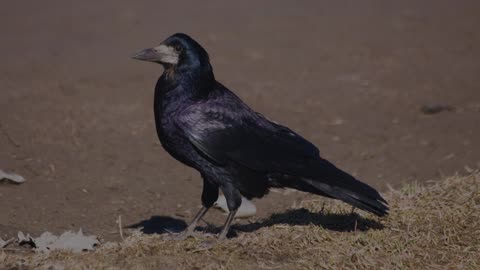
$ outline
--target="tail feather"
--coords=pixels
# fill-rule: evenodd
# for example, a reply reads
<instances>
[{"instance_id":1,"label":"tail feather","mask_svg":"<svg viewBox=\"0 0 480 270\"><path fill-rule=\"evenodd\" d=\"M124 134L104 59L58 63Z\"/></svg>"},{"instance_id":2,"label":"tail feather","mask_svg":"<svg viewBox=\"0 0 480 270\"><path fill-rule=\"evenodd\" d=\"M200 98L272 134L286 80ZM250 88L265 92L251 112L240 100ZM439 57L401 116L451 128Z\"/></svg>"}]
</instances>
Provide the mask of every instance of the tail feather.
<instances>
[{"instance_id":1,"label":"tail feather","mask_svg":"<svg viewBox=\"0 0 480 270\"><path fill-rule=\"evenodd\" d=\"M373 197L358 192L352 189L350 190L309 179L302 178L302 180L310 186L314 188L313 193L317 193L317 190L327 194L331 197L341 200L354 206L358 208L372 213L379 216L385 216L388 212L388 208L384 199L380 195Z\"/></svg>"},{"instance_id":2,"label":"tail feather","mask_svg":"<svg viewBox=\"0 0 480 270\"><path fill-rule=\"evenodd\" d=\"M358 180L349 174L337 168L333 164L323 159L321 159L316 162L305 167L301 172L297 172L297 177L290 175L282 180L282 185L298 189L304 191L324 196L341 200L358 208L372 213L379 216L384 216L388 214L388 203L375 189L364 183Z\"/></svg>"}]
</instances>

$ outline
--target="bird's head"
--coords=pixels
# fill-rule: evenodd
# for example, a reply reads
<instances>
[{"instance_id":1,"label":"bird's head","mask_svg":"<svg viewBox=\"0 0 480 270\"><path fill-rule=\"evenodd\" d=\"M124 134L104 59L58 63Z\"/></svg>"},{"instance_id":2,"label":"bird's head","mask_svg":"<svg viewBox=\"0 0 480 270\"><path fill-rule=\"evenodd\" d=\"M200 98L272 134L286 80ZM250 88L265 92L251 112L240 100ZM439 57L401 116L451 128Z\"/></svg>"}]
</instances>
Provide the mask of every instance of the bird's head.
<instances>
[{"instance_id":1,"label":"bird's head","mask_svg":"<svg viewBox=\"0 0 480 270\"><path fill-rule=\"evenodd\" d=\"M206 67L210 68L210 66L208 54L203 47L188 35L182 33L178 33L169 37L158 45L158 46L141 50L131 58L139 60L153 62L161 64L166 68L173 68L177 69L186 68L197 68Z\"/></svg>"}]
</instances>

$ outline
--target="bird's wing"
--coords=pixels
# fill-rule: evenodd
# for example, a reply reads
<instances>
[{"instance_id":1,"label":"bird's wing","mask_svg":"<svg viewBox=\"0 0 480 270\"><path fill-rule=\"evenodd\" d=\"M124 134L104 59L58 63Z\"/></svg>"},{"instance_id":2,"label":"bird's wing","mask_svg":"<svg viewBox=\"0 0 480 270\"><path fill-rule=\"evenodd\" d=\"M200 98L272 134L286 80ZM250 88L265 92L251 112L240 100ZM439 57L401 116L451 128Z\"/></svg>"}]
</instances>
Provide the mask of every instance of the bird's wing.
<instances>
[{"instance_id":1,"label":"bird's wing","mask_svg":"<svg viewBox=\"0 0 480 270\"><path fill-rule=\"evenodd\" d=\"M243 165L255 170L269 172L291 171L296 167L300 168L304 161L318 158L319 152L315 146L288 128L271 122L240 103L221 103L192 105L178 117L176 124L183 130L190 141L200 152L217 163L222 164L232 161Z\"/></svg>"}]
</instances>

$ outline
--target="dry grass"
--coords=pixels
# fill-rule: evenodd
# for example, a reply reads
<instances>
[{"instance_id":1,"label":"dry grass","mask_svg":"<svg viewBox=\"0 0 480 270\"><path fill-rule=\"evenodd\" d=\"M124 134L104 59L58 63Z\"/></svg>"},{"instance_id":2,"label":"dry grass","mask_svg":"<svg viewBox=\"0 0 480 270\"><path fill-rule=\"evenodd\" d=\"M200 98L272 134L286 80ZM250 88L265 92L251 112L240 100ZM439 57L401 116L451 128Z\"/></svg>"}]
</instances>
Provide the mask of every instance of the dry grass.
<instances>
[{"instance_id":1,"label":"dry grass","mask_svg":"<svg viewBox=\"0 0 480 270\"><path fill-rule=\"evenodd\" d=\"M370 215L351 214L351 209L344 204L324 200L308 201L286 213L274 215L269 219L246 225L237 226L237 236L208 250L203 250L198 246L203 239L191 239L180 242L171 240L166 236L133 234L119 244L105 244L96 251L77 255L66 252L56 252L44 254L0 252L0 260L6 268L95 269L103 268L114 269L480 269L480 172L466 177L452 177L425 187L416 184L406 185L400 190L391 190L386 196L392 209L389 217L380 220Z\"/></svg>"}]
</instances>

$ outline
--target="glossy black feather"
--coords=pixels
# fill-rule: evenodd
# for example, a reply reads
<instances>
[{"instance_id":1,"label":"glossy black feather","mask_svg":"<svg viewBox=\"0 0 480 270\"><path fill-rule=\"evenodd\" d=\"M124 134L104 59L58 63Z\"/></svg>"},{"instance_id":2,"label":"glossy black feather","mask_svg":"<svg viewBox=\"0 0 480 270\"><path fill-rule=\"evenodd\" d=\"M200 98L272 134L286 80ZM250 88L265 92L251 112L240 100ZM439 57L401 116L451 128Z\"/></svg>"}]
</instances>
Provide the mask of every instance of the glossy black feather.
<instances>
[{"instance_id":1,"label":"glossy black feather","mask_svg":"<svg viewBox=\"0 0 480 270\"><path fill-rule=\"evenodd\" d=\"M386 202L375 189L361 182L320 157L318 149L311 143L288 128L270 121L260 114L253 111L232 92L215 80L209 61L208 55L200 45L188 36L181 34L167 39L165 43L180 43L185 51L177 67L165 65L166 70L157 83L155 95L155 114L157 130L160 140L165 149L174 157L187 165L197 169L210 186L220 188L226 194L233 194L227 201L232 208L238 207L238 193L250 198L264 196L270 187L289 187L325 196L342 200L357 207L380 216L385 215L388 210ZM203 189L205 194L216 194L214 192Z\"/></svg>"}]
</instances>

